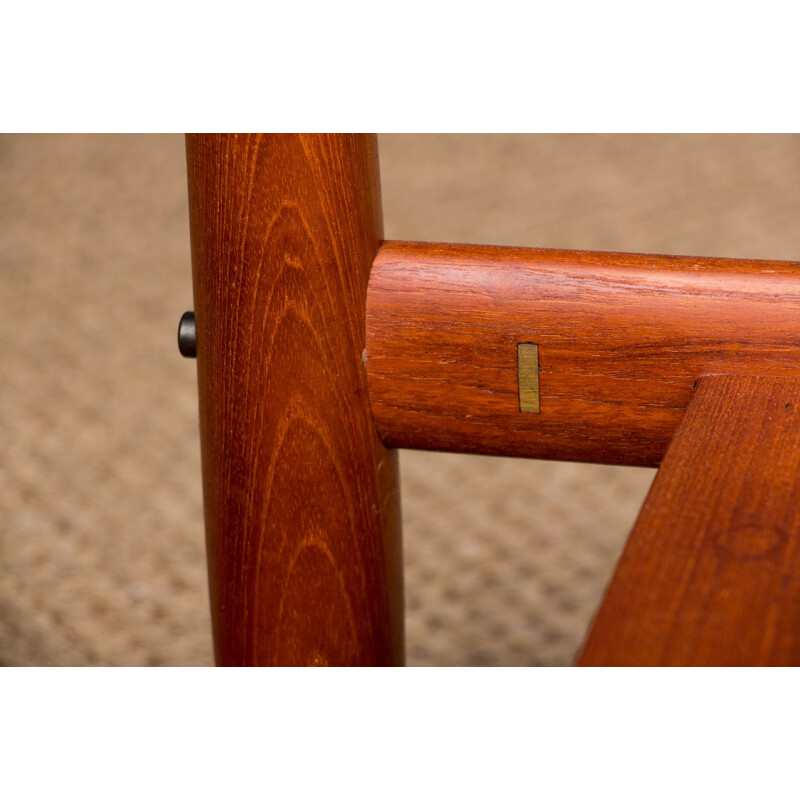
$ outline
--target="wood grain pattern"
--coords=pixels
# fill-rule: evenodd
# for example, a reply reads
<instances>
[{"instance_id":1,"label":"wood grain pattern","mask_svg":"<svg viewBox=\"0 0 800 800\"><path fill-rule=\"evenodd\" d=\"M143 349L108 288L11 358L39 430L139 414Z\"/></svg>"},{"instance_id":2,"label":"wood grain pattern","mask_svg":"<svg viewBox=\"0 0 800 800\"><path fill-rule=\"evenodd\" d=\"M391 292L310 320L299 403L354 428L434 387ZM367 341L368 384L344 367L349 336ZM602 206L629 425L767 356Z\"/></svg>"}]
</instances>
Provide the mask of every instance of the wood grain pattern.
<instances>
[{"instance_id":1,"label":"wood grain pattern","mask_svg":"<svg viewBox=\"0 0 800 800\"><path fill-rule=\"evenodd\" d=\"M386 242L377 255L370 280L367 304L367 343L370 401L380 435L388 446L635 465L657 465L663 457L690 398L694 381L704 374L725 373L800 378L800 263L397 242ZM517 343L537 343L540 369L540 414L520 413L517 382Z\"/></svg>"},{"instance_id":2,"label":"wood grain pattern","mask_svg":"<svg viewBox=\"0 0 800 800\"><path fill-rule=\"evenodd\" d=\"M701 380L651 489L592 628L579 661L580 665L753 665L800 665L800 380L715 376Z\"/></svg>"},{"instance_id":3,"label":"wood grain pattern","mask_svg":"<svg viewBox=\"0 0 800 800\"><path fill-rule=\"evenodd\" d=\"M205 506L213 624L219 665L374 665L403 663L402 570L396 454L380 444L370 415L364 362L365 300L369 271L382 234L376 141L368 135L189 135L187 140Z\"/></svg>"}]
</instances>

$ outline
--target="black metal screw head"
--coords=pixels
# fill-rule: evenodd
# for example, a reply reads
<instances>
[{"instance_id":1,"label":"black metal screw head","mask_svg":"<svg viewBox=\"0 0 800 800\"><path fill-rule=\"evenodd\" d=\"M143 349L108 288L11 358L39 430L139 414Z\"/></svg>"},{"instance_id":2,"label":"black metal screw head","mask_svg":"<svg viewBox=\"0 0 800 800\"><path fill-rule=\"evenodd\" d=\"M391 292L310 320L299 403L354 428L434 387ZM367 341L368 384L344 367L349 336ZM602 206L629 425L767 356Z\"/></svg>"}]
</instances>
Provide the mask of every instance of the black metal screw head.
<instances>
[{"instance_id":1,"label":"black metal screw head","mask_svg":"<svg viewBox=\"0 0 800 800\"><path fill-rule=\"evenodd\" d=\"M197 358L195 315L193 311L187 311L182 316L179 323L178 334L178 343L180 354L187 358Z\"/></svg>"}]
</instances>

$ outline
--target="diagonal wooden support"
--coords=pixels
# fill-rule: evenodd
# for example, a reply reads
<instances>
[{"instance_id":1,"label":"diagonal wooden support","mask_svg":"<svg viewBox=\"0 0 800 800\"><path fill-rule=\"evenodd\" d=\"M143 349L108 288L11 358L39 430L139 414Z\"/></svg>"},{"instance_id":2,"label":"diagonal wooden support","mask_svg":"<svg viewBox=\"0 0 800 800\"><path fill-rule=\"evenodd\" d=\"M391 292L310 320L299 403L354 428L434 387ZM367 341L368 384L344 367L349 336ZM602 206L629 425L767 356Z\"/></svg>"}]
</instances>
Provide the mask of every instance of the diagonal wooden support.
<instances>
[{"instance_id":1,"label":"diagonal wooden support","mask_svg":"<svg viewBox=\"0 0 800 800\"><path fill-rule=\"evenodd\" d=\"M701 379L658 473L577 662L587 666L616 665L710 666L715 665L800 665L800 379L729 376L709 376Z\"/></svg>"}]
</instances>

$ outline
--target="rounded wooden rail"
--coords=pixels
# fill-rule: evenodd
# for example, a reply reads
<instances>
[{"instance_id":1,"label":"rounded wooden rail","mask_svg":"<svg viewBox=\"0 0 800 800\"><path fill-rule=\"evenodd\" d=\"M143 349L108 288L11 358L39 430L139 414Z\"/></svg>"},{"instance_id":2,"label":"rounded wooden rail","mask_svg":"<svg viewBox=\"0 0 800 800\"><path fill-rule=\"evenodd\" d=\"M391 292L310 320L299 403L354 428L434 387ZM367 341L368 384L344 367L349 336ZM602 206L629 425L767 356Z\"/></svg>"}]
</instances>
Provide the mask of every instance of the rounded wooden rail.
<instances>
[{"instance_id":1,"label":"rounded wooden rail","mask_svg":"<svg viewBox=\"0 0 800 800\"><path fill-rule=\"evenodd\" d=\"M710 373L800 378L800 263L402 242L385 242L374 260L367 297L366 353L371 409L381 438L387 446L632 465L659 465L680 421L697 379ZM520 344L538 346L538 406L525 404L535 387L521 385Z\"/></svg>"}]
</instances>

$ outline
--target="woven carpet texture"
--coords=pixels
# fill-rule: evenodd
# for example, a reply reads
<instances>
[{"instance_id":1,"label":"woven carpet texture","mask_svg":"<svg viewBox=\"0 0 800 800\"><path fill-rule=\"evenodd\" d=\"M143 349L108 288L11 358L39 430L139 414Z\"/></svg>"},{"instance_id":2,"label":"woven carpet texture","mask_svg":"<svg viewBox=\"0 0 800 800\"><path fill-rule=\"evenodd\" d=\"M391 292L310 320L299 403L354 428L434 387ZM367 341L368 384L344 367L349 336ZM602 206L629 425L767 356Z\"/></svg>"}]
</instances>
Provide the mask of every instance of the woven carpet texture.
<instances>
[{"instance_id":1,"label":"woven carpet texture","mask_svg":"<svg viewBox=\"0 0 800 800\"><path fill-rule=\"evenodd\" d=\"M195 363L179 358L175 338L178 316L192 305L184 144L179 135L17 135L0 137L0 504L0 665L211 665L212 655L204 553ZM755 135L383 135L380 142L386 238L800 260L800 137ZM401 455L409 665L566 665L573 660L654 474L649 470L405 451Z\"/></svg>"}]
</instances>

